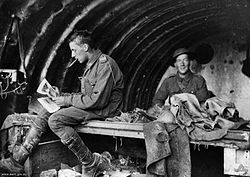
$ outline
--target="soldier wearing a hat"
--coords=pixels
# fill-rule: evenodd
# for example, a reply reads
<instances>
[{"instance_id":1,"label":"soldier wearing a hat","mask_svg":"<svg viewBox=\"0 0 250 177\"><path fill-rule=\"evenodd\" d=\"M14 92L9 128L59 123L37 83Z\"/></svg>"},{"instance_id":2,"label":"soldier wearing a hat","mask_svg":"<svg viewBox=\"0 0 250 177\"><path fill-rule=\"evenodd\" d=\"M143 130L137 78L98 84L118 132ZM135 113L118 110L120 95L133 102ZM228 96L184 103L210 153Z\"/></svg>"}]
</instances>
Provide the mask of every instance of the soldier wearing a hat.
<instances>
[{"instance_id":1,"label":"soldier wearing a hat","mask_svg":"<svg viewBox=\"0 0 250 177\"><path fill-rule=\"evenodd\" d=\"M170 96L170 97L175 94L182 93L191 93L195 95L199 101L199 102L203 102L209 97L209 93L205 80L201 75L193 74L190 69L190 61L193 60L194 54L189 50L185 48L180 48L174 51L172 58L173 63L172 61L173 66L177 69L177 73L176 74L165 79L153 98L153 106L158 105L156 106L162 107L164 104L166 99Z\"/></svg>"}]
</instances>

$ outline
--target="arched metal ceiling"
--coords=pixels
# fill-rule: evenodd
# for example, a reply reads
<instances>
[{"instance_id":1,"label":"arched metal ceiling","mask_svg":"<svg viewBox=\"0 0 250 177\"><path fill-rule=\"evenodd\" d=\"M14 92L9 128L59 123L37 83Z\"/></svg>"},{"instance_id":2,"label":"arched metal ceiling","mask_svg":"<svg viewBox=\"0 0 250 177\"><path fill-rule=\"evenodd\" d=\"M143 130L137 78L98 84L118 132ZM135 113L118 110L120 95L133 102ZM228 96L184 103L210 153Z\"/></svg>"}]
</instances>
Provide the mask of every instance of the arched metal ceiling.
<instances>
[{"instance_id":1,"label":"arched metal ceiling","mask_svg":"<svg viewBox=\"0 0 250 177\"><path fill-rule=\"evenodd\" d=\"M162 76L169 65L169 61L172 51L180 46L193 47L196 43L209 37L221 35L232 35L236 33L241 33L248 34L250 27L249 17L250 13L249 1L245 0L151 0L149 1L141 0L55 0L51 1L47 0L2 0L0 3L0 47L5 44L5 36L13 14L19 17L25 52L25 63L28 72L30 87L30 92L34 92L40 80L44 77L49 78L55 85L62 86L65 81L65 75L69 62L70 55L67 43L67 39L73 30L87 29L93 32L99 46L103 52L111 55L117 62L121 68L125 76L125 110L130 110L136 107L147 108L150 104L153 95Z\"/></svg>"}]
</instances>

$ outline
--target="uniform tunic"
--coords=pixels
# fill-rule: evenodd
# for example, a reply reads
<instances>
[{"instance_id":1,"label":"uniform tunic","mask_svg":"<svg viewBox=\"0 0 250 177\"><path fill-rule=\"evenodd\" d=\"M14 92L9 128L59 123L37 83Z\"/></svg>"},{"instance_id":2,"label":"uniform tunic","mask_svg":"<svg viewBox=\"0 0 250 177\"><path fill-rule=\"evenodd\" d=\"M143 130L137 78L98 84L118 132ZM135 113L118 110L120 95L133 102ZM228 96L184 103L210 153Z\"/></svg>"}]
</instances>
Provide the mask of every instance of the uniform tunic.
<instances>
[{"instance_id":1,"label":"uniform tunic","mask_svg":"<svg viewBox=\"0 0 250 177\"><path fill-rule=\"evenodd\" d=\"M108 55L102 54L100 50L97 50L94 54L92 58L88 61L87 66L83 74L81 84L81 93L73 94L65 97L65 103L70 106L81 109L85 110L89 110L99 115L104 117L116 115L117 111L121 111L122 107L122 91L124 86L123 79L123 75L115 61L110 57Z\"/></svg>"},{"instance_id":2,"label":"uniform tunic","mask_svg":"<svg viewBox=\"0 0 250 177\"><path fill-rule=\"evenodd\" d=\"M103 119L114 116L119 114L122 109L123 103L122 98L123 100L122 92L124 84L123 81L123 75L115 61L110 57L104 54L102 54L100 50L97 50L89 61L81 79L81 93L73 93L69 95L64 96L65 105L70 107L63 108L54 113L49 117L48 122L50 129L60 138L63 143L67 142L73 139L78 136L76 132L73 127L87 121L94 119Z\"/></svg>"},{"instance_id":3,"label":"uniform tunic","mask_svg":"<svg viewBox=\"0 0 250 177\"><path fill-rule=\"evenodd\" d=\"M153 102L154 106L156 104L160 106L164 105L166 99L167 99L169 95L170 97L175 94L182 93L190 93L195 94L200 103L201 102L205 101L209 96L209 94L205 80L201 75L197 75L190 72L185 78L181 78L178 74L171 76L165 79L153 98Z\"/></svg>"}]
</instances>

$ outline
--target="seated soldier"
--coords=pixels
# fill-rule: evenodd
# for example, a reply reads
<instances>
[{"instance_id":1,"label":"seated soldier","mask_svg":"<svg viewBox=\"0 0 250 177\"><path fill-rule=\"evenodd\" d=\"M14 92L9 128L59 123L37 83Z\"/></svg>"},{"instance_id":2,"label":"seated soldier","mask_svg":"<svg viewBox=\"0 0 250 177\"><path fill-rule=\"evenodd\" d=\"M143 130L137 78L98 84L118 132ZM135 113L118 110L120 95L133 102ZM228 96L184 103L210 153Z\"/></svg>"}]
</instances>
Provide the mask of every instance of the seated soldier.
<instances>
[{"instance_id":1,"label":"seated soldier","mask_svg":"<svg viewBox=\"0 0 250 177\"><path fill-rule=\"evenodd\" d=\"M165 104L165 100L175 94L182 93L190 93L195 95L200 103L204 102L205 100L209 98L209 92L207 88L206 81L201 75L193 74L190 69L190 61L193 60L193 53L188 50L189 49L183 48L179 48L174 52L173 57L173 61L174 65L177 70L177 73L165 79L158 90L154 96L153 101L152 101L154 109L160 108Z\"/></svg>"},{"instance_id":2,"label":"seated soldier","mask_svg":"<svg viewBox=\"0 0 250 177\"><path fill-rule=\"evenodd\" d=\"M209 93L206 84L205 80L202 76L191 73L190 64L194 54L185 48L179 48L174 53L172 57L172 63L177 70L177 73L165 79L155 94L152 102L153 106L147 110L149 114L157 118L157 120L151 123L144 125L144 132L147 154L147 174L154 176L164 176L170 174L174 176L191 176L191 170L189 146L189 138L185 131L178 127L175 116L168 108L164 106L167 98L172 98L174 95L182 93L190 93L195 95L200 102L204 102L209 97Z\"/></svg>"},{"instance_id":3,"label":"seated soldier","mask_svg":"<svg viewBox=\"0 0 250 177\"><path fill-rule=\"evenodd\" d=\"M97 153L92 153L85 144L73 127L85 121L97 118L105 119L105 118L119 115L122 108L123 75L115 61L109 56L104 54L98 49L96 47L89 32L85 31L78 31L72 35L69 41L69 46L73 57L81 63L87 61L87 65L82 77L80 93L62 94L51 98L61 109L52 114L45 112L38 115L26 136L26 138L18 151L12 154L12 156L6 159L2 159L0 162L0 171L20 173L24 171L24 163L33 150L38 144L41 138L41 135L49 128L59 137L62 143L66 146L76 155L83 167L83 172L82 176L86 177L90 176L94 176L103 171L107 171L111 169L110 162L108 158Z\"/></svg>"}]
</instances>

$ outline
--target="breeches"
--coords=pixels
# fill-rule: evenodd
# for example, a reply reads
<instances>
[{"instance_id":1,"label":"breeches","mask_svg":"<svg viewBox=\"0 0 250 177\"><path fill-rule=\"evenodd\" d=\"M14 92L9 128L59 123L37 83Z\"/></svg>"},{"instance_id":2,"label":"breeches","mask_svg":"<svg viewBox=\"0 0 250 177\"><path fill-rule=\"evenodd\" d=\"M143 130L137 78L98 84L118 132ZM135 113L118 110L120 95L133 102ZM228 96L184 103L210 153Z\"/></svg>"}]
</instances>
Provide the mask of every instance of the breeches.
<instances>
[{"instance_id":1,"label":"breeches","mask_svg":"<svg viewBox=\"0 0 250 177\"><path fill-rule=\"evenodd\" d=\"M63 108L56 112L52 114L51 114L46 111L41 111L40 113L34 121L35 126L44 132L49 128L60 138L62 142L66 141L76 134L76 132L73 127L80 124L86 120L95 119L101 118L101 117L89 111L82 110L74 107L66 107L68 108Z\"/></svg>"},{"instance_id":2,"label":"breeches","mask_svg":"<svg viewBox=\"0 0 250 177\"><path fill-rule=\"evenodd\" d=\"M76 133L77 134L73 127L80 124L84 121L96 118L100 118L101 117L91 112L83 110L73 107L67 107L69 108L64 108L52 114L48 119L48 124L51 130L60 138L62 142L64 142L71 138L72 136L74 137Z\"/></svg>"}]
</instances>

